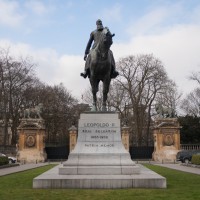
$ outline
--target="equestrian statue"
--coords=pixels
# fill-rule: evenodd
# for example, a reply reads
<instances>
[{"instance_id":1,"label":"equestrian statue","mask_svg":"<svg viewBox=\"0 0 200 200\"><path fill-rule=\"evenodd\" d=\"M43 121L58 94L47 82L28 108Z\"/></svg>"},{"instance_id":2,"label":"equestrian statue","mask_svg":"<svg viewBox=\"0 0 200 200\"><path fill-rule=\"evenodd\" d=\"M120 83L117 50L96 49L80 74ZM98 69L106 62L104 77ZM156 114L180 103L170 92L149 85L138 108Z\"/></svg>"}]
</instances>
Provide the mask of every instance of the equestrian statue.
<instances>
[{"instance_id":1,"label":"equestrian statue","mask_svg":"<svg viewBox=\"0 0 200 200\"><path fill-rule=\"evenodd\" d=\"M89 78L92 90L93 100L93 104L92 111L97 111L97 107L96 104L97 100L97 96L96 95L99 89L99 82L102 81L103 83L103 96L102 111L107 111L106 107L107 95L109 91L110 83L112 78L115 78L120 74L116 71L115 66L115 62L112 51L111 52L110 47L113 43L112 38L115 34L111 34L111 33L108 27L103 27L102 21L100 19L96 21L97 29L92 32L85 51L84 60L86 61L85 66L85 71L79 75L85 78ZM92 48L91 49L92 42L93 44Z\"/></svg>"}]
</instances>

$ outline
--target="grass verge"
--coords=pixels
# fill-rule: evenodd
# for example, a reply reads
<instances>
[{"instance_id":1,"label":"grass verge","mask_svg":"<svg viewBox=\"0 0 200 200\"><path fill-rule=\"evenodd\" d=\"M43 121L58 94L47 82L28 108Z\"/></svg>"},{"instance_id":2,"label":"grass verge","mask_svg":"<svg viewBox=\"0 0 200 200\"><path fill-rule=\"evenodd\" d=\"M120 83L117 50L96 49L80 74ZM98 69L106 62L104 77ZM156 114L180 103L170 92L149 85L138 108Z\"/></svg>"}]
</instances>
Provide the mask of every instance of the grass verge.
<instances>
[{"instance_id":1,"label":"grass verge","mask_svg":"<svg viewBox=\"0 0 200 200\"><path fill-rule=\"evenodd\" d=\"M49 165L42 167L18 173L0 177L0 199L3 200L54 200L61 200L65 199L70 200L148 200L170 200L178 200L176 199L185 200L195 200L199 199L200 195L200 176L198 175L187 173L166 168L147 164L145 166L167 178L167 189L122 189L106 190L94 189L90 190L88 189L32 189L32 182L33 178L46 171L53 167L55 165Z\"/></svg>"}]
</instances>

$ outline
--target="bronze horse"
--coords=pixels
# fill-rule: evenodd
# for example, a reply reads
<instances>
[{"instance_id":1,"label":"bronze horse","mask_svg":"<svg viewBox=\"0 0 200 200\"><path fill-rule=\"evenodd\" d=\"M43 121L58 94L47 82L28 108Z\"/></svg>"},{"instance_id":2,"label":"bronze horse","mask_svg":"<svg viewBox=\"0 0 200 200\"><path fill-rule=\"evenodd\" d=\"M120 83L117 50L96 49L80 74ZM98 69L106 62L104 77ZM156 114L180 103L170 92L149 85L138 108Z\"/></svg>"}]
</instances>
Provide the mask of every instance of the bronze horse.
<instances>
[{"instance_id":1,"label":"bronze horse","mask_svg":"<svg viewBox=\"0 0 200 200\"><path fill-rule=\"evenodd\" d=\"M115 35L111 33L108 28L104 28L101 35L99 42L95 49L94 49L90 51L89 60L89 69L90 73L89 78L92 90L93 100L93 106L91 111L97 111L97 108L96 104L97 100L97 96L96 95L99 89L99 82L102 81L103 83L103 96L102 111L107 111L106 107L107 95L109 91L109 88L111 79L111 75L112 65L111 57L112 51L111 53L110 47L113 43L112 38Z\"/></svg>"}]
</instances>

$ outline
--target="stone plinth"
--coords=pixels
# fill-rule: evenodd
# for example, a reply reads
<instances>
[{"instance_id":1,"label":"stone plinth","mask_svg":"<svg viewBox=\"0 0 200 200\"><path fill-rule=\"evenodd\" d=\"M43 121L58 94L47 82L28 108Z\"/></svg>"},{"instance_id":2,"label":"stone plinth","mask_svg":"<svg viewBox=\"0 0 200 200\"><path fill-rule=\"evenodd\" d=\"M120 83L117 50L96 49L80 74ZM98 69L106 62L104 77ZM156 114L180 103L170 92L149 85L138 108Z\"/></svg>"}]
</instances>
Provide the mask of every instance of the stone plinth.
<instances>
[{"instance_id":1,"label":"stone plinth","mask_svg":"<svg viewBox=\"0 0 200 200\"><path fill-rule=\"evenodd\" d=\"M117 113L83 113L80 117L78 128L78 137L77 144L74 149L70 154L67 162L63 164L63 167L59 169L59 174L97 174L101 175L110 174L130 174L139 173L139 167L131 160L130 155L125 149L121 139L121 130L119 117Z\"/></svg>"},{"instance_id":2,"label":"stone plinth","mask_svg":"<svg viewBox=\"0 0 200 200\"><path fill-rule=\"evenodd\" d=\"M45 132L44 121L41 119L22 119L20 124L18 128L19 134L18 148L17 157L18 161L28 163L32 163L43 162L45 161L47 156L44 147L45 149L45 142L44 144L45 138Z\"/></svg>"},{"instance_id":3,"label":"stone plinth","mask_svg":"<svg viewBox=\"0 0 200 200\"><path fill-rule=\"evenodd\" d=\"M133 187L142 188L166 188L166 179L152 171L137 165L131 160L130 155L122 143L121 136L121 130L119 117L117 113L108 112L104 113L90 112L81 114L78 127L78 137L76 146L71 152L66 162L62 166L56 167L33 179L33 188L107 188L135 188Z\"/></svg>"},{"instance_id":4,"label":"stone plinth","mask_svg":"<svg viewBox=\"0 0 200 200\"><path fill-rule=\"evenodd\" d=\"M176 159L176 155L180 150L180 126L177 119L175 118L166 118L164 119L159 119L155 121L154 132L154 146L153 159L154 161L165 162L174 162Z\"/></svg>"},{"instance_id":5,"label":"stone plinth","mask_svg":"<svg viewBox=\"0 0 200 200\"><path fill-rule=\"evenodd\" d=\"M132 188L166 188L166 179L158 174L144 167L139 165L140 170L140 174L124 175L60 175L58 172L61 166L59 165L46 172L39 176L33 179L33 188L38 189L42 188L45 189L62 189L69 188L92 189L111 189Z\"/></svg>"}]
</instances>

